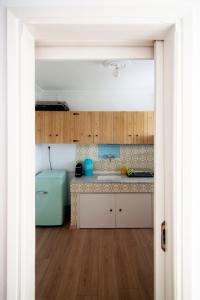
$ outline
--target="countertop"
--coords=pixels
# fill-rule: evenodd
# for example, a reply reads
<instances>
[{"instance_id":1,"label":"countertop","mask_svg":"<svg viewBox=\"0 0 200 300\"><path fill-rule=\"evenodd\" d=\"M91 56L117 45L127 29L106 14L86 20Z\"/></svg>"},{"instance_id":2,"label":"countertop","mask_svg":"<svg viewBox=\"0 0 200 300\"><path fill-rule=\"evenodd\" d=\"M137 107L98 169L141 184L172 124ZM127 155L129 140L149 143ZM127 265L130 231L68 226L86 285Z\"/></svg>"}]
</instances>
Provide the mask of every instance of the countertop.
<instances>
[{"instance_id":1,"label":"countertop","mask_svg":"<svg viewBox=\"0 0 200 300\"><path fill-rule=\"evenodd\" d=\"M154 178L152 177L135 177L131 178L126 176L126 175L119 176L119 178L112 179L100 180L98 179L98 175L95 175L91 176L73 177L70 182L72 184L80 184L87 183L85 184L92 183L100 183L98 184L107 183L135 183L148 184L153 184L154 182ZM102 175L101 173L100 175ZM113 173L112 175L114 175Z\"/></svg>"}]
</instances>

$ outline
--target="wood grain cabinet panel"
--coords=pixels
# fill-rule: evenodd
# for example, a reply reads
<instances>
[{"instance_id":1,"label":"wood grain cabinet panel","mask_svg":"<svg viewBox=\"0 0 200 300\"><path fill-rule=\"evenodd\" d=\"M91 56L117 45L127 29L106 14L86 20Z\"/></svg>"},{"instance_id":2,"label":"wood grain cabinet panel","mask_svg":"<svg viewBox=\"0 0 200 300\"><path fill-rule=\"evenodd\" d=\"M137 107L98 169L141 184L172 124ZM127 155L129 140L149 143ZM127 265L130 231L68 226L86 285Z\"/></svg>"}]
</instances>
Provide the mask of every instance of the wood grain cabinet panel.
<instances>
[{"instance_id":1,"label":"wood grain cabinet panel","mask_svg":"<svg viewBox=\"0 0 200 300\"><path fill-rule=\"evenodd\" d=\"M144 112L133 112L133 144L144 144Z\"/></svg>"},{"instance_id":2,"label":"wood grain cabinet panel","mask_svg":"<svg viewBox=\"0 0 200 300\"><path fill-rule=\"evenodd\" d=\"M119 144L153 144L153 139L154 135L153 130L153 112L114 112L113 130L114 134L114 143Z\"/></svg>"},{"instance_id":3,"label":"wood grain cabinet panel","mask_svg":"<svg viewBox=\"0 0 200 300\"><path fill-rule=\"evenodd\" d=\"M93 115L93 122L94 130L93 128L94 140L94 144L113 144L113 112L94 112Z\"/></svg>"},{"instance_id":4,"label":"wood grain cabinet panel","mask_svg":"<svg viewBox=\"0 0 200 300\"><path fill-rule=\"evenodd\" d=\"M44 139L44 112L40 111L36 111L35 114L35 140L36 144L40 144L43 143Z\"/></svg>"},{"instance_id":5,"label":"wood grain cabinet panel","mask_svg":"<svg viewBox=\"0 0 200 300\"><path fill-rule=\"evenodd\" d=\"M154 144L154 112L148 112L147 115L148 115L147 119L148 125L147 124L148 130L147 128L148 132L148 135L147 144Z\"/></svg>"},{"instance_id":6,"label":"wood grain cabinet panel","mask_svg":"<svg viewBox=\"0 0 200 300\"><path fill-rule=\"evenodd\" d=\"M81 143L82 137L84 133L83 122L83 114L82 114L79 112L70 112L70 139L71 143Z\"/></svg>"},{"instance_id":7,"label":"wood grain cabinet panel","mask_svg":"<svg viewBox=\"0 0 200 300\"><path fill-rule=\"evenodd\" d=\"M154 144L154 112L79 112L81 111L73 112L51 112L37 111L35 115L36 137L36 143L67 143L90 144Z\"/></svg>"},{"instance_id":8,"label":"wood grain cabinet panel","mask_svg":"<svg viewBox=\"0 0 200 300\"><path fill-rule=\"evenodd\" d=\"M54 112L50 111L52 112L44 112L44 143L62 143L63 141L63 135L64 127L63 129L64 121L64 112Z\"/></svg>"},{"instance_id":9,"label":"wood grain cabinet panel","mask_svg":"<svg viewBox=\"0 0 200 300\"><path fill-rule=\"evenodd\" d=\"M37 111L35 116L36 122L36 143L62 143L63 141L63 132L64 116L64 112L57 112Z\"/></svg>"},{"instance_id":10,"label":"wood grain cabinet panel","mask_svg":"<svg viewBox=\"0 0 200 300\"><path fill-rule=\"evenodd\" d=\"M71 140L70 138L71 143L86 144L93 144L94 139L93 136L93 123L92 112L70 112L70 124Z\"/></svg>"},{"instance_id":11,"label":"wood grain cabinet panel","mask_svg":"<svg viewBox=\"0 0 200 300\"><path fill-rule=\"evenodd\" d=\"M133 113L131 112L114 112L113 115L113 140L114 144L133 144Z\"/></svg>"},{"instance_id":12,"label":"wood grain cabinet panel","mask_svg":"<svg viewBox=\"0 0 200 300\"><path fill-rule=\"evenodd\" d=\"M71 140L71 127L70 112L63 112L63 141L61 142L68 144L72 143Z\"/></svg>"}]
</instances>

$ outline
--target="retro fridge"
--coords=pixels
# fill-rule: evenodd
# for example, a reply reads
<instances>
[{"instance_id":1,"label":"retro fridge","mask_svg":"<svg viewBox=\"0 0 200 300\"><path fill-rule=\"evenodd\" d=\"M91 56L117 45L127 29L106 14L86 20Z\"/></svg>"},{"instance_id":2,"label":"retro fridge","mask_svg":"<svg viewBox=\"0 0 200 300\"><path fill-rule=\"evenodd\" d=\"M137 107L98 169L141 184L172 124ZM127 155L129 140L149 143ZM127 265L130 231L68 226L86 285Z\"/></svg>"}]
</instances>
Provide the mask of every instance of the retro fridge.
<instances>
[{"instance_id":1,"label":"retro fridge","mask_svg":"<svg viewBox=\"0 0 200 300\"><path fill-rule=\"evenodd\" d=\"M36 225L41 226L54 226L63 224L64 220L65 207L67 203L68 187L68 174L66 170L45 170L36 175L36 180L35 184L36 192L35 190L36 197L35 195L36 209Z\"/></svg>"}]
</instances>

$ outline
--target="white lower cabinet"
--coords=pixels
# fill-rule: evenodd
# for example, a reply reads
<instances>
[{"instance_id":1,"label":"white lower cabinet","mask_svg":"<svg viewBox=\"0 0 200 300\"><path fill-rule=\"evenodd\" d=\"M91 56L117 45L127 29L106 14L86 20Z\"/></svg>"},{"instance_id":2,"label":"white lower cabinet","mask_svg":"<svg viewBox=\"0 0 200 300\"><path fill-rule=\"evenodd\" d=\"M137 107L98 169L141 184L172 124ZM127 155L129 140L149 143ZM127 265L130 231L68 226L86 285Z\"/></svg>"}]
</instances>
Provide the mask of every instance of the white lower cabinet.
<instances>
[{"instance_id":1,"label":"white lower cabinet","mask_svg":"<svg viewBox=\"0 0 200 300\"><path fill-rule=\"evenodd\" d=\"M115 201L114 197L110 194L80 194L79 205L79 220L80 228L115 228Z\"/></svg>"},{"instance_id":2,"label":"white lower cabinet","mask_svg":"<svg viewBox=\"0 0 200 300\"><path fill-rule=\"evenodd\" d=\"M120 193L122 194L117 194L115 195L116 207L116 227L119 228L152 228L153 226L153 219L152 198L152 194L150 193L132 193L124 194Z\"/></svg>"},{"instance_id":3,"label":"white lower cabinet","mask_svg":"<svg viewBox=\"0 0 200 300\"><path fill-rule=\"evenodd\" d=\"M152 193L128 193L102 194L95 194L89 193L91 194L79 194L79 216L78 216L80 228L153 228L153 201Z\"/></svg>"}]
</instances>

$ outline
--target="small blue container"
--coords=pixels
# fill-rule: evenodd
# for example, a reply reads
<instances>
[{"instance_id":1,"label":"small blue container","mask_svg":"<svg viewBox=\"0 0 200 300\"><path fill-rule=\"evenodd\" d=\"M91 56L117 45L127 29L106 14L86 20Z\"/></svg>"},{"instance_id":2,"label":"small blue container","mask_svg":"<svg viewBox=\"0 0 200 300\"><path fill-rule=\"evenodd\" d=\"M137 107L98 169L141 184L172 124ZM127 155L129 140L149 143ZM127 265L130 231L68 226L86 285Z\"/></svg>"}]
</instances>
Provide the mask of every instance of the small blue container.
<instances>
[{"instance_id":1,"label":"small blue container","mask_svg":"<svg viewBox=\"0 0 200 300\"><path fill-rule=\"evenodd\" d=\"M93 174L93 161L91 159L88 159L84 160L84 175L87 176L92 176Z\"/></svg>"}]
</instances>

